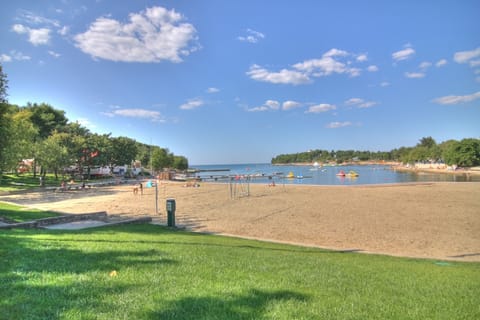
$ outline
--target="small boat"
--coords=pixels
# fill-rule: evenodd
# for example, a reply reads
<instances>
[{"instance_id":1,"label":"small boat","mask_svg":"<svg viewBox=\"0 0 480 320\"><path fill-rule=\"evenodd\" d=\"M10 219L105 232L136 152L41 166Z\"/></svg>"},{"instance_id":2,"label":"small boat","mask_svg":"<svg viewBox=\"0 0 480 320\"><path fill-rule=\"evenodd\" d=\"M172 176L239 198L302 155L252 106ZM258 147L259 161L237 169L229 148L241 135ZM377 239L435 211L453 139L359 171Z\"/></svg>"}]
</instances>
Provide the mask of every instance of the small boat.
<instances>
[{"instance_id":1,"label":"small boat","mask_svg":"<svg viewBox=\"0 0 480 320\"><path fill-rule=\"evenodd\" d=\"M336 175L341 177L345 177L346 175L346 173L342 170L340 170Z\"/></svg>"},{"instance_id":2,"label":"small boat","mask_svg":"<svg viewBox=\"0 0 480 320\"><path fill-rule=\"evenodd\" d=\"M348 174L350 177L358 177L359 175L358 173L352 170L350 170Z\"/></svg>"},{"instance_id":3,"label":"small boat","mask_svg":"<svg viewBox=\"0 0 480 320\"><path fill-rule=\"evenodd\" d=\"M290 179L295 178L295 176L293 172L289 172L289 173L286 177Z\"/></svg>"}]
</instances>

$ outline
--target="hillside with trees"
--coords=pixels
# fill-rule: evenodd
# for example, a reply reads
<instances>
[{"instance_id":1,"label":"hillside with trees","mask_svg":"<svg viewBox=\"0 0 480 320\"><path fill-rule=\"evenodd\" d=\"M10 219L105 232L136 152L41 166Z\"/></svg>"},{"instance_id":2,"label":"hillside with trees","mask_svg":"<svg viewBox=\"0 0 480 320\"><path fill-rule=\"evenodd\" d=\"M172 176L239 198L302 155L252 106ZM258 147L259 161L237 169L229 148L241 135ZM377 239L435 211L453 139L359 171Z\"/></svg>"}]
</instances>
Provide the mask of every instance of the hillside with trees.
<instances>
[{"instance_id":1,"label":"hillside with trees","mask_svg":"<svg viewBox=\"0 0 480 320\"><path fill-rule=\"evenodd\" d=\"M34 159L31 167L34 177L51 172L57 176L64 173L67 168L76 167L82 175L89 174L89 169L96 166L113 168L117 166L130 165L135 162L141 163L143 167L157 171L167 168L173 168L183 170L188 168L188 160L183 156L174 155L166 148L142 143L128 137L114 137L110 134L98 134L91 131L77 122L71 122L65 115L65 111L57 109L47 103L29 103L25 106L20 106L9 104L7 98L8 81L0 63L0 180L2 174L6 172L22 172L23 160L28 159ZM40 172L36 172L39 167Z\"/></svg>"},{"instance_id":2,"label":"hillside with trees","mask_svg":"<svg viewBox=\"0 0 480 320\"><path fill-rule=\"evenodd\" d=\"M315 162L324 163L340 163L356 161L393 161L405 163L428 162L442 162L448 165L456 165L462 167L471 167L480 165L480 139L471 138L467 138L460 141L450 140L437 144L435 140L431 137L423 137L415 147L402 147L390 151L382 152L348 150L327 151L329 150L311 150L304 152L289 154L282 154L275 157L271 160L271 164L311 163Z\"/></svg>"}]
</instances>

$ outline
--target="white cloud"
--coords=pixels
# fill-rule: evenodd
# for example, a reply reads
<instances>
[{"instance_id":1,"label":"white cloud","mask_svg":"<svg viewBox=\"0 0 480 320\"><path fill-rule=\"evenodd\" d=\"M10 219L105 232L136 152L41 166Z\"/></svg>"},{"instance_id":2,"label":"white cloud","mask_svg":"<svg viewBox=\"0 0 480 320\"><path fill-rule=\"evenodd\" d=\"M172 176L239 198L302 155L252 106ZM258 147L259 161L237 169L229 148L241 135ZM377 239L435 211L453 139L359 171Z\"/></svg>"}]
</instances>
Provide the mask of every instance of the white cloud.
<instances>
[{"instance_id":1,"label":"white cloud","mask_svg":"<svg viewBox=\"0 0 480 320\"><path fill-rule=\"evenodd\" d=\"M350 68L347 64L340 61L334 59L331 55L326 54L320 59L314 59L306 60L300 63L294 64L293 67L298 70L311 74L315 77L329 76L335 73L340 74L349 74L353 77L359 75L361 69L355 68ZM337 49L333 49L329 51L336 50Z\"/></svg>"},{"instance_id":2,"label":"white cloud","mask_svg":"<svg viewBox=\"0 0 480 320\"><path fill-rule=\"evenodd\" d=\"M10 62L15 60L18 61L26 61L31 59L31 57L27 55L24 55L23 53L13 50L8 53L10 54L4 54L0 55L0 62Z\"/></svg>"},{"instance_id":3,"label":"white cloud","mask_svg":"<svg viewBox=\"0 0 480 320\"><path fill-rule=\"evenodd\" d=\"M276 84L292 84L296 85L300 84L309 83L310 79L306 74L298 71L292 70L283 69L278 72L271 72L266 69L254 64L246 74L250 76L251 79L264 82L268 82Z\"/></svg>"},{"instance_id":4,"label":"white cloud","mask_svg":"<svg viewBox=\"0 0 480 320\"><path fill-rule=\"evenodd\" d=\"M207 89L206 92L209 93L218 93L220 90L219 89L214 87L211 87Z\"/></svg>"},{"instance_id":5,"label":"white cloud","mask_svg":"<svg viewBox=\"0 0 480 320\"><path fill-rule=\"evenodd\" d=\"M262 105L257 107L246 109L249 112L261 112L265 111L278 110L280 106L280 104L278 101L274 100L268 100Z\"/></svg>"},{"instance_id":6,"label":"white cloud","mask_svg":"<svg viewBox=\"0 0 480 320\"><path fill-rule=\"evenodd\" d=\"M360 98L352 98L346 101L345 102L346 105L356 105L364 102L364 100Z\"/></svg>"},{"instance_id":7,"label":"white cloud","mask_svg":"<svg viewBox=\"0 0 480 320\"><path fill-rule=\"evenodd\" d=\"M270 110L267 106L263 105L261 106L245 109L249 112L261 112Z\"/></svg>"},{"instance_id":8,"label":"white cloud","mask_svg":"<svg viewBox=\"0 0 480 320\"><path fill-rule=\"evenodd\" d=\"M375 65L371 65L367 67L367 71L372 72L376 72L380 69Z\"/></svg>"},{"instance_id":9,"label":"white cloud","mask_svg":"<svg viewBox=\"0 0 480 320\"><path fill-rule=\"evenodd\" d=\"M173 10L168 10L162 7L153 7L141 12L130 14L128 23L123 24L116 20L105 17L101 17L91 24L87 31L75 36L76 46L93 57L107 60L127 62L158 62L162 61L181 62L183 57L200 48L190 43L196 41L196 29L192 24L183 22L184 17Z\"/></svg>"},{"instance_id":10,"label":"white cloud","mask_svg":"<svg viewBox=\"0 0 480 320\"><path fill-rule=\"evenodd\" d=\"M323 104L314 105L309 107L309 109L304 113L321 113L333 110L336 110L336 106L335 105L322 103Z\"/></svg>"},{"instance_id":11,"label":"white cloud","mask_svg":"<svg viewBox=\"0 0 480 320\"><path fill-rule=\"evenodd\" d=\"M17 19L30 25L49 25L58 28L60 27L60 23L56 20L50 19L36 14L30 11L26 10L20 10L20 12L17 18Z\"/></svg>"},{"instance_id":12,"label":"white cloud","mask_svg":"<svg viewBox=\"0 0 480 320\"><path fill-rule=\"evenodd\" d=\"M353 124L349 121L344 121L346 122L332 122L328 124L327 124L326 128L330 128L335 129L333 128L338 128L350 126Z\"/></svg>"},{"instance_id":13,"label":"white cloud","mask_svg":"<svg viewBox=\"0 0 480 320\"><path fill-rule=\"evenodd\" d=\"M425 70L432 66L432 63L427 61L423 62L419 65L419 67L420 69Z\"/></svg>"},{"instance_id":14,"label":"white cloud","mask_svg":"<svg viewBox=\"0 0 480 320\"><path fill-rule=\"evenodd\" d=\"M246 31L246 35L237 37L238 40L245 42L253 43L257 43L260 39L264 39L265 37L266 36L262 33L251 29L247 29Z\"/></svg>"},{"instance_id":15,"label":"white cloud","mask_svg":"<svg viewBox=\"0 0 480 320\"><path fill-rule=\"evenodd\" d=\"M303 106L302 105L302 104L298 102L290 100L283 102L282 107L283 110L289 110Z\"/></svg>"},{"instance_id":16,"label":"white cloud","mask_svg":"<svg viewBox=\"0 0 480 320\"><path fill-rule=\"evenodd\" d=\"M62 55L58 53L51 50L49 50L48 53L52 56L56 58L60 57Z\"/></svg>"},{"instance_id":17,"label":"white cloud","mask_svg":"<svg viewBox=\"0 0 480 320\"><path fill-rule=\"evenodd\" d=\"M438 61L435 65L437 67L441 67L447 64L447 60L446 59L442 59Z\"/></svg>"},{"instance_id":18,"label":"white cloud","mask_svg":"<svg viewBox=\"0 0 480 320\"><path fill-rule=\"evenodd\" d=\"M163 122L164 120L161 115L160 112L156 111L137 108L128 109L124 109L116 107L114 107L114 110L109 112L102 112L102 114L109 117L113 117L118 116L136 118L149 119L154 122Z\"/></svg>"},{"instance_id":19,"label":"white cloud","mask_svg":"<svg viewBox=\"0 0 480 320\"><path fill-rule=\"evenodd\" d=\"M377 102L373 101L367 101L358 105L359 108L369 108L374 106L378 104Z\"/></svg>"},{"instance_id":20,"label":"white cloud","mask_svg":"<svg viewBox=\"0 0 480 320\"><path fill-rule=\"evenodd\" d=\"M343 57L349 55L347 51L341 50L334 48L331 49L322 56L325 57L332 57L339 56Z\"/></svg>"},{"instance_id":21,"label":"white cloud","mask_svg":"<svg viewBox=\"0 0 480 320\"><path fill-rule=\"evenodd\" d=\"M97 127L96 125L92 123L89 119L85 118L80 118L76 120L77 123L84 127L85 127L89 129L96 129Z\"/></svg>"},{"instance_id":22,"label":"white cloud","mask_svg":"<svg viewBox=\"0 0 480 320\"><path fill-rule=\"evenodd\" d=\"M469 95L458 96L452 95L441 97L434 99L433 102L440 104L446 105L450 105L468 102L480 99L480 91Z\"/></svg>"},{"instance_id":23,"label":"white cloud","mask_svg":"<svg viewBox=\"0 0 480 320\"><path fill-rule=\"evenodd\" d=\"M312 77L323 77L335 74L346 74L351 77L355 77L361 75L361 69L353 66L351 61L342 61L341 59L348 56L355 56L345 51L334 48L323 54L321 58L304 60L304 61L293 64L291 69L285 68L277 72L269 70L256 64L250 66L250 70L246 73L251 79L259 81L268 82L276 84L293 84L295 85L309 83L312 81Z\"/></svg>"},{"instance_id":24,"label":"white cloud","mask_svg":"<svg viewBox=\"0 0 480 320\"><path fill-rule=\"evenodd\" d=\"M345 102L346 105L350 105L355 106L359 108L369 108L378 104L377 102L373 101L365 101L364 99L358 98L352 98L346 101Z\"/></svg>"},{"instance_id":25,"label":"white cloud","mask_svg":"<svg viewBox=\"0 0 480 320\"><path fill-rule=\"evenodd\" d=\"M66 36L69 32L70 28L66 26L64 26L58 30L57 33L63 36Z\"/></svg>"},{"instance_id":26,"label":"white cloud","mask_svg":"<svg viewBox=\"0 0 480 320\"><path fill-rule=\"evenodd\" d=\"M269 107L269 108L274 110L278 110L280 106L280 103L278 101L274 100L267 100L265 103L265 105Z\"/></svg>"},{"instance_id":27,"label":"white cloud","mask_svg":"<svg viewBox=\"0 0 480 320\"><path fill-rule=\"evenodd\" d=\"M12 31L13 31L19 34L28 34L28 41L34 45L37 46L37 45L41 45L48 44L48 43L50 39L50 34L51 30L47 28L42 28L36 29L30 28L21 24L16 24L12 26Z\"/></svg>"},{"instance_id":28,"label":"white cloud","mask_svg":"<svg viewBox=\"0 0 480 320\"><path fill-rule=\"evenodd\" d=\"M480 64L480 47L473 50L467 51L455 52L454 57L455 62L460 63L468 63L473 67L479 64Z\"/></svg>"},{"instance_id":29,"label":"white cloud","mask_svg":"<svg viewBox=\"0 0 480 320\"><path fill-rule=\"evenodd\" d=\"M1 54L0 57L0 62L4 63L6 62L10 62L12 61L12 57L8 55L5 54Z\"/></svg>"},{"instance_id":30,"label":"white cloud","mask_svg":"<svg viewBox=\"0 0 480 320\"><path fill-rule=\"evenodd\" d=\"M421 78L425 77L425 73L419 72L405 72L405 77L410 78Z\"/></svg>"},{"instance_id":31,"label":"white cloud","mask_svg":"<svg viewBox=\"0 0 480 320\"><path fill-rule=\"evenodd\" d=\"M414 54L415 54L415 50L413 48L409 47L408 47L404 49L393 53L392 56L392 58L396 61L400 61L408 59Z\"/></svg>"},{"instance_id":32,"label":"white cloud","mask_svg":"<svg viewBox=\"0 0 480 320\"><path fill-rule=\"evenodd\" d=\"M366 54L362 54L358 56L357 56L356 60L359 62L363 62L368 61L368 58Z\"/></svg>"},{"instance_id":33,"label":"white cloud","mask_svg":"<svg viewBox=\"0 0 480 320\"><path fill-rule=\"evenodd\" d=\"M382 87L386 87L391 85L390 84L388 81L384 81L380 83L381 88Z\"/></svg>"},{"instance_id":34,"label":"white cloud","mask_svg":"<svg viewBox=\"0 0 480 320\"><path fill-rule=\"evenodd\" d=\"M181 105L179 108L183 110L191 110L199 107L205 104L204 101L199 98L194 98L196 99L191 99L187 101L187 103Z\"/></svg>"},{"instance_id":35,"label":"white cloud","mask_svg":"<svg viewBox=\"0 0 480 320\"><path fill-rule=\"evenodd\" d=\"M12 27L12 31L13 31L19 34L24 34L29 32L29 28L21 24L14 24Z\"/></svg>"}]
</instances>

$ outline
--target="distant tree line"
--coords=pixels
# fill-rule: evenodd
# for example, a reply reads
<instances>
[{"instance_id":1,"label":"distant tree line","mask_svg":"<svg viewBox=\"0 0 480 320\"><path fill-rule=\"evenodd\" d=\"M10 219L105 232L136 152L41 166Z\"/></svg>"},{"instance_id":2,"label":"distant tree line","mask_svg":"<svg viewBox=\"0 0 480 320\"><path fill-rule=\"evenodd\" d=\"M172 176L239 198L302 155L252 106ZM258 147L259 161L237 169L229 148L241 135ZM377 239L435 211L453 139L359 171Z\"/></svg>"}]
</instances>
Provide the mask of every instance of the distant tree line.
<instances>
[{"instance_id":1,"label":"distant tree line","mask_svg":"<svg viewBox=\"0 0 480 320\"><path fill-rule=\"evenodd\" d=\"M323 163L331 162L340 163L356 161L396 161L405 163L426 162L442 162L448 165L456 165L462 167L470 167L480 165L480 139L471 138L467 138L460 141L450 140L437 144L435 140L431 137L423 137L415 147L403 147L386 152L379 152L348 150L339 150L335 151L321 150L313 150L291 154L282 154L275 157L271 160L271 164L308 163L316 162Z\"/></svg>"},{"instance_id":2,"label":"distant tree line","mask_svg":"<svg viewBox=\"0 0 480 320\"><path fill-rule=\"evenodd\" d=\"M113 137L109 134L100 134L94 133L77 122L70 122L63 111L44 103L29 103L22 107L8 103L7 96L8 81L0 63L0 177L5 172L17 171L23 159L35 159L32 168L34 176L38 174L45 175L47 171L54 172L56 176L69 166L76 166L81 171L95 166L110 167L129 165L134 161L140 161L143 166L157 171L166 168L173 168L183 170L188 168L188 158L172 154L168 149L138 142L128 137ZM37 172L36 167L42 168Z\"/></svg>"}]
</instances>

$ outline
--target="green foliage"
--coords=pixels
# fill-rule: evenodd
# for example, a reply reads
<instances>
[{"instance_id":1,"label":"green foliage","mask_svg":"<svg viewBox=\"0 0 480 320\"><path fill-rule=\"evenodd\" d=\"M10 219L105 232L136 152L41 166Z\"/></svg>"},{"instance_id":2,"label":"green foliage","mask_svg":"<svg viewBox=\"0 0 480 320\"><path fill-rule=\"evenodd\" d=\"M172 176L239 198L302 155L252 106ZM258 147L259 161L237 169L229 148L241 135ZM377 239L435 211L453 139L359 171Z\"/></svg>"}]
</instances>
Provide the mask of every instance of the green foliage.
<instances>
[{"instance_id":1,"label":"green foliage","mask_svg":"<svg viewBox=\"0 0 480 320\"><path fill-rule=\"evenodd\" d=\"M180 170L184 170L188 169L188 160L186 157L180 156L174 156L173 164L173 168Z\"/></svg>"},{"instance_id":2,"label":"green foliage","mask_svg":"<svg viewBox=\"0 0 480 320\"><path fill-rule=\"evenodd\" d=\"M412 163L422 161L444 161L450 165L454 164L467 167L480 165L480 139L471 138L460 141L450 140L438 145L432 137L421 138L419 143L414 147L403 147L386 152L375 152L365 151L343 150L333 151L329 152L325 150L313 150L306 152L291 154L284 154L276 156L271 160L272 164L289 163L311 163L316 161L321 162L334 162L338 163L349 162L356 160L365 161L372 161L387 160L400 161L406 163Z\"/></svg>"},{"instance_id":3,"label":"green foliage","mask_svg":"<svg viewBox=\"0 0 480 320\"><path fill-rule=\"evenodd\" d=\"M176 231L153 225L131 225L78 231L28 230L7 230L0 232L0 308L4 319L275 319L475 319L479 317L478 296L480 289L479 263L441 262L353 253L347 253Z\"/></svg>"},{"instance_id":4,"label":"green foliage","mask_svg":"<svg viewBox=\"0 0 480 320\"><path fill-rule=\"evenodd\" d=\"M7 102L7 96L8 82L7 75L3 72L3 68L1 64L0 65L0 104L8 103Z\"/></svg>"},{"instance_id":5,"label":"green foliage","mask_svg":"<svg viewBox=\"0 0 480 320\"><path fill-rule=\"evenodd\" d=\"M23 159L35 159L36 164L34 168L41 165L43 175L48 171L58 173L61 169L71 166L77 166L82 174L85 166L88 173L90 166L103 166L130 165L134 161L140 159L143 166L148 166L151 162L151 150L158 149L155 161L159 165L159 169L166 167L173 167L181 169L188 167L188 160L184 157L174 155L165 149L140 143L128 137L113 137L109 134L101 134L92 133L77 122L73 123L68 123L63 111L57 110L46 104L29 104L25 107L21 108L11 105L1 103L0 108L0 172L15 170L19 162Z\"/></svg>"},{"instance_id":6,"label":"green foliage","mask_svg":"<svg viewBox=\"0 0 480 320\"><path fill-rule=\"evenodd\" d=\"M173 166L173 154L170 154L168 150L163 148L158 147L154 147L151 156L152 166L155 171L163 170L161 169L166 168Z\"/></svg>"},{"instance_id":7,"label":"green foliage","mask_svg":"<svg viewBox=\"0 0 480 320\"><path fill-rule=\"evenodd\" d=\"M456 164L460 166L475 166L480 165L480 139L464 139L459 142L452 142L448 144L445 148L444 156L447 164Z\"/></svg>"},{"instance_id":8,"label":"green foliage","mask_svg":"<svg viewBox=\"0 0 480 320\"><path fill-rule=\"evenodd\" d=\"M55 130L60 131L67 125L68 120L65 115L65 111L56 109L49 105L44 103L40 104L33 104L29 103L25 108L31 112L31 121L38 131L38 135L39 139L45 139L55 131Z\"/></svg>"}]
</instances>

